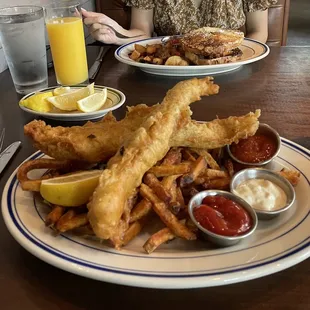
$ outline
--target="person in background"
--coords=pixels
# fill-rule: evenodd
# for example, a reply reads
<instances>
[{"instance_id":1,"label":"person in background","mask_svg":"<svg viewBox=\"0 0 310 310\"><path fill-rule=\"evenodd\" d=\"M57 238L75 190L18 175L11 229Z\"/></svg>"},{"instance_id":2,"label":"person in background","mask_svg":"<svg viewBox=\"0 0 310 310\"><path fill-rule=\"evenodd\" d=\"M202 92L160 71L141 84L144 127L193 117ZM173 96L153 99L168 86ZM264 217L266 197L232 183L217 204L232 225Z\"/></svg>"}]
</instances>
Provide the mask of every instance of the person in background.
<instances>
[{"instance_id":1,"label":"person in background","mask_svg":"<svg viewBox=\"0 0 310 310\"><path fill-rule=\"evenodd\" d=\"M277 3L277 0L180 0L176 2L175 0L123 0L127 6L131 6L131 25L129 30L124 29L114 20L103 14L82 10L85 25L89 28L89 32L95 40L108 44L112 44L121 45L135 40L148 38L155 34L159 36L183 34L195 29L206 26L223 28L228 29L237 29L245 31L246 37L254 39L265 43L268 35L268 9L270 5ZM113 30L105 25L110 25L118 32L124 35L132 38L126 39L118 38Z\"/></svg>"}]
</instances>

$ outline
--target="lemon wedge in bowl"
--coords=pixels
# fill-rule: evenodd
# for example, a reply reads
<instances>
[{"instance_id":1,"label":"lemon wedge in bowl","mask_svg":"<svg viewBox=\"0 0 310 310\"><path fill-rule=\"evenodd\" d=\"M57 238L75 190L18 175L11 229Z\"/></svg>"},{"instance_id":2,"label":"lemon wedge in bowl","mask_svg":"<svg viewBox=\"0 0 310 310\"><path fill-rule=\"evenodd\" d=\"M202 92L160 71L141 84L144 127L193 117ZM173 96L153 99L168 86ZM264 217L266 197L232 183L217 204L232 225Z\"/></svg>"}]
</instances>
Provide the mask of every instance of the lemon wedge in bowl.
<instances>
[{"instance_id":1,"label":"lemon wedge in bowl","mask_svg":"<svg viewBox=\"0 0 310 310\"><path fill-rule=\"evenodd\" d=\"M51 92L45 92L41 93L39 92L25 99L20 101L20 105L21 105L32 110L40 112L50 112L53 108L52 104L48 101L46 99L53 96L53 93Z\"/></svg>"},{"instance_id":2,"label":"lemon wedge in bowl","mask_svg":"<svg viewBox=\"0 0 310 310\"><path fill-rule=\"evenodd\" d=\"M77 101L94 94L94 83L91 84L85 87L65 93L60 95L47 98L48 101L55 107L61 110L68 111L72 111L77 110Z\"/></svg>"},{"instance_id":3,"label":"lemon wedge in bowl","mask_svg":"<svg viewBox=\"0 0 310 310\"><path fill-rule=\"evenodd\" d=\"M89 171L85 171L77 172L50 179L44 180L41 182L40 191L41 196L47 201L53 204L62 206L73 207L80 206L86 204L93 193L98 184L100 175L102 174L102 170L91 170Z\"/></svg>"},{"instance_id":4,"label":"lemon wedge in bowl","mask_svg":"<svg viewBox=\"0 0 310 310\"><path fill-rule=\"evenodd\" d=\"M91 112L98 111L105 103L107 99L108 93L107 89L105 87L101 92L95 93L85 98L78 101L77 100L77 104L78 110L80 110L82 112Z\"/></svg>"},{"instance_id":5,"label":"lemon wedge in bowl","mask_svg":"<svg viewBox=\"0 0 310 310\"><path fill-rule=\"evenodd\" d=\"M72 91L70 87L68 86L64 87L66 86L60 86L62 87L58 87L53 90L53 95L56 96L71 92Z\"/></svg>"}]
</instances>

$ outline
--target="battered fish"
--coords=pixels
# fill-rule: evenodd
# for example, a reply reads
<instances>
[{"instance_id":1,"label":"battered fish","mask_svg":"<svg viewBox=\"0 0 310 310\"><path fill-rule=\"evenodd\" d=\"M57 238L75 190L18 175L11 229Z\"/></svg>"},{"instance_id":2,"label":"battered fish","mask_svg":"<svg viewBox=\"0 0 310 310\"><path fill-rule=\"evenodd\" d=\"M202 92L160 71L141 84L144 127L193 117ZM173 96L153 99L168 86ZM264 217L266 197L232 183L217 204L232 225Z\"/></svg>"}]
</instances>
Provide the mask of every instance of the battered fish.
<instances>
[{"instance_id":1,"label":"battered fish","mask_svg":"<svg viewBox=\"0 0 310 310\"><path fill-rule=\"evenodd\" d=\"M128 112L126 116L123 120L117 121L111 113L107 114L101 122L88 122L83 127L79 126L67 127L52 127L47 125L42 121L35 120L24 126L25 135L31 138L35 147L50 156L59 160L78 160L96 163L103 161L113 156L121 145L129 138L136 129L140 127L144 119L148 117L159 105L149 107L143 104L132 107L128 107ZM260 109L253 113L249 113L246 115L238 117L230 117L226 119L218 119L205 123L201 123L193 121L184 123L186 124L172 137L171 146L179 146L210 149L222 147L223 146L255 134L259 124L258 119L260 115ZM183 111L185 119L191 115L191 111L188 108Z\"/></svg>"},{"instance_id":2,"label":"battered fish","mask_svg":"<svg viewBox=\"0 0 310 310\"><path fill-rule=\"evenodd\" d=\"M219 87L213 83L211 78L206 78L202 79L194 79L180 82L168 92L162 103L156 107L137 129L108 163L108 168L104 170L99 180L99 183L93 194L92 198L88 206L89 210L88 215L90 223L96 235L102 239L108 239L113 236L117 228L124 210L125 204L128 198L141 183L143 175L154 165L165 156L171 146L170 141L171 136L175 133L182 120L182 113L190 103L200 100L200 96L209 95L218 93Z\"/></svg>"}]
</instances>

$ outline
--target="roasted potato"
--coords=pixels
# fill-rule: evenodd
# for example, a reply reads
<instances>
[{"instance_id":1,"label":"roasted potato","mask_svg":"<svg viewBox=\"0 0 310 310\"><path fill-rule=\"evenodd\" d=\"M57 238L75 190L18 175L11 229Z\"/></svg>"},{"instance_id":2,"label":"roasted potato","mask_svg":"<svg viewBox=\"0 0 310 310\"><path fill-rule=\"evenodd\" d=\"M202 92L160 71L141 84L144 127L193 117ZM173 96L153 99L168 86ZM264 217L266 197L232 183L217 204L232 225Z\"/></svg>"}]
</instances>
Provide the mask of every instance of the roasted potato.
<instances>
[{"instance_id":1,"label":"roasted potato","mask_svg":"<svg viewBox=\"0 0 310 310\"><path fill-rule=\"evenodd\" d=\"M141 54L145 54L146 52L146 47L143 46L139 44L135 44L134 46L135 50Z\"/></svg>"},{"instance_id":2,"label":"roasted potato","mask_svg":"<svg viewBox=\"0 0 310 310\"><path fill-rule=\"evenodd\" d=\"M179 56L172 56L170 57L166 60L165 65L174 66L188 66L189 64L188 62L181 57Z\"/></svg>"},{"instance_id":3,"label":"roasted potato","mask_svg":"<svg viewBox=\"0 0 310 310\"><path fill-rule=\"evenodd\" d=\"M142 55L137 51L135 50L130 54L129 58L130 56L130 60L131 59L135 61Z\"/></svg>"}]
</instances>

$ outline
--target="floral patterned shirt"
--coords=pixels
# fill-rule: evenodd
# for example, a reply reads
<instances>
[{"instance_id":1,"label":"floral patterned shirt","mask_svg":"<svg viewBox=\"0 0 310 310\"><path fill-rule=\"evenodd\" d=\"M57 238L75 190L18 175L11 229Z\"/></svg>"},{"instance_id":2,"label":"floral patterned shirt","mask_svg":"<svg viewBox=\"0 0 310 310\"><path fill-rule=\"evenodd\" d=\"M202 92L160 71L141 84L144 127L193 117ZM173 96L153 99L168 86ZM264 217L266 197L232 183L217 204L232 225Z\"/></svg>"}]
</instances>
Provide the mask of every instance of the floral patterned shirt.
<instances>
[{"instance_id":1,"label":"floral patterned shirt","mask_svg":"<svg viewBox=\"0 0 310 310\"><path fill-rule=\"evenodd\" d=\"M126 5L142 9L154 9L154 30L157 35L169 35L186 33L194 29L206 26L216 27L230 29L239 29L244 25L246 20L245 13L268 9L269 5L276 4L278 0L202 0L198 7L193 0L123 0Z\"/></svg>"}]
</instances>

